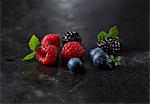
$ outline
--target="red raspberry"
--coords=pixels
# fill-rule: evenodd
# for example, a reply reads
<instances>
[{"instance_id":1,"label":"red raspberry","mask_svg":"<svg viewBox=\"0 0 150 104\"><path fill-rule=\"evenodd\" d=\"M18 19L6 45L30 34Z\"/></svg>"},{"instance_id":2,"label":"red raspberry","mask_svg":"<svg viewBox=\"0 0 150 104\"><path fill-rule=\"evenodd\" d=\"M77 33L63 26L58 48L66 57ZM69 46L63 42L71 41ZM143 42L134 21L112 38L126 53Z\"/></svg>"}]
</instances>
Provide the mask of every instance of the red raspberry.
<instances>
[{"instance_id":1,"label":"red raspberry","mask_svg":"<svg viewBox=\"0 0 150 104\"><path fill-rule=\"evenodd\" d=\"M49 45L45 46L40 46L36 51L36 59L43 64L47 64L46 65L50 64L54 64L57 58L58 52L58 48L56 46L52 45Z\"/></svg>"},{"instance_id":2,"label":"red raspberry","mask_svg":"<svg viewBox=\"0 0 150 104\"><path fill-rule=\"evenodd\" d=\"M70 42L66 43L62 49L62 52L61 53L63 58L68 60L69 59L74 57L78 58L82 58L84 54L85 51L81 44L78 42L72 41L74 42Z\"/></svg>"},{"instance_id":3,"label":"red raspberry","mask_svg":"<svg viewBox=\"0 0 150 104\"><path fill-rule=\"evenodd\" d=\"M59 48L61 43L60 44L60 39L58 34L49 34L45 36L44 36L41 42L41 45L53 45L57 47L58 48Z\"/></svg>"}]
</instances>

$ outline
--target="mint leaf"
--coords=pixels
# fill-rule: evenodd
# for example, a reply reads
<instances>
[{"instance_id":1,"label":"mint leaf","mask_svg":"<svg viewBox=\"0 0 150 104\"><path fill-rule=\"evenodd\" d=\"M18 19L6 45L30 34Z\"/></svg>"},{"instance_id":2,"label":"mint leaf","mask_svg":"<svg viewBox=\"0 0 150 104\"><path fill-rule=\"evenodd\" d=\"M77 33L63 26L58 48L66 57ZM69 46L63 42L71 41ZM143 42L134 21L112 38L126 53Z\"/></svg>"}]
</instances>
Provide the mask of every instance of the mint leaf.
<instances>
[{"instance_id":1,"label":"mint leaf","mask_svg":"<svg viewBox=\"0 0 150 104\"><path fill-rule=\"evenodd\" d=\"M108 63L112 63L113 61L110 57L108 60Z\"/></svg>"},{"instance_id":2,"label":"mint leaf","mask_svg":"<svg viewBox=\"0 0 150 104\"><path fill-rule=\"evenodd\" d=\"M123 58L122 56L118 56L115 58L115 62L116 66L120 65L119 66L122 64Z\"/></svg>"},{"instance_id":3,"label":"mint leaf","mask_svg":"<svg viewBox=\"0 0 150 104\"><path fill-rule=\"evenodd\" d=\"M106 33L103 31L101 31L98 35L97 37L98 41L101 41L106 39L107 37L107 33Z\"/></svg>"},{"instance_id":4,"label":"mint leaf","mask_svg":"<svg viewBox=\"0 0 150 104\"><path fill-rule=\"evenodd\" d=\"M110 68L111 67L113 66L110 64L114 63L115 59L114 61L114 56L112 55L110 55L108 60L108 64Z\"/></svg>"},{"instance_id":5,"label":"mint leaf","mask_svg":"<svg viewBox=\"0 0 150 104\"><path fill-rule=\"evenodd\" d=\"M33 52L25 56L22 60L25 61L32 59L35 57L35 52Z\"/></svg>"},{"instance_id":6,"label":"mint leaf","mask_svg":"<svg viewBox=\"0 0 150 104\"><path fill-rule=\"evenodd\" d=\"M108 60L108 64L111 69L113 64L116 66L121 66L123 59L123 57L122 56L118 56L116 57L112 55L110 55Z\"/></svg>"},{"instance_id":7,"label":"mint leaf","mask_svg":"<svg viewBox=\"0 0 150 104\"><path fill-rule=\"evenodd\" d=\"M118 65L121 66L123 64L120 62L118 62Z\"/></svg>"},{"instance_id":8,"label":"mint leaf","mask_svg":"<svg viewBox=\"0 0 150 104\"><path fill-rule=\"evenodd\" d=\"M121 56L117 56L115 59L116 61L121 62L123 59L123 57Z\"/></svg>"},{"instance_id":9,"label":"mint leaf","mask_svg":"<svg viewBox=\"0 0 150 104\"><path fill-rule=\"evenodd\" d=\"M110 55L110 58L113 62L115 59L113 55Z\"/></svg>"},{"instance_id":10,"label":"mint leaf","mask_svg":"<svg viewBox=\"0 0 150 104\"><path fill-rule=\"evenodd\" d=\"M38 47L40 43L39 39L34 35L33 35L29 41L28 46L29 44L29 48L33 51L35 51Z\"/></svg>"},{"instance_id":11,"label":"mint leaf","mask_svg":"<svg viewBox=\"0 0 150 104\"><path fill-rule=\"evenodd\" d=\"M114 27L110 28L108 35L108 38L116 38L119 32L116 26L112 26Z\"/></svg>"}]
</instances>

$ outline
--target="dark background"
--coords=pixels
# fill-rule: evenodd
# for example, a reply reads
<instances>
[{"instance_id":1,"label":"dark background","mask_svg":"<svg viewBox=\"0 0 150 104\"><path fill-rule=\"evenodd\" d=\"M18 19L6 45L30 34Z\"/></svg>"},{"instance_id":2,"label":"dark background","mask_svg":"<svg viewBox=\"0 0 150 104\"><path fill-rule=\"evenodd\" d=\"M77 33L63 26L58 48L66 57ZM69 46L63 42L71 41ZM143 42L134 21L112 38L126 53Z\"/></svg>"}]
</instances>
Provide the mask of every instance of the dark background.
<instances>
[{"instance_id":1,"label":"dark background","mask_svg":"<svg viewBox=\"0 0 150 104\"><path fill-rule=\"evenodd\" d=\"M0 48L1 46L1 102L6 103L49 103L112 103L148 103L149 95L148 90L149 92L149 70L148 66L149 56L149 48L148 19L149 7L148 0L2 0L1 5L2 14L1 19L2 32ZM59 63L52 67L42 65L36 61L22 62L21 60L26 54L30 52L27 45L29 39L34 32L40 39L47 33L56 32L62 37L63 33L69 30L74 30L80 33L83 40L83 43L86 50L86 55L84 61L84 66L86 70L85 74L72 74L69 72ZM124 61L123 65L113 70L104 70L96 68L94 66L89 60L88 54L90 49L96 46L96 36L101 30L108 31L113 25L117 25L120 32L120 38L122 42Z\"/></svg>"}]
</instances>

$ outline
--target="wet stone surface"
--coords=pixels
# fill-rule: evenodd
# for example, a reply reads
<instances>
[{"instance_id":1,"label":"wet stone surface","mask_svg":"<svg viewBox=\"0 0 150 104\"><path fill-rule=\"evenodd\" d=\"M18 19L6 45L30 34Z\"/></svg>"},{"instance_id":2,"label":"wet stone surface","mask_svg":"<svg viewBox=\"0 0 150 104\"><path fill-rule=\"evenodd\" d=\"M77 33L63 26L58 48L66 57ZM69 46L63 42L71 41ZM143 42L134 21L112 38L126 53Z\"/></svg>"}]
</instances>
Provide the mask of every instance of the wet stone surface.
<instances>
[{"instance_id":1,"label":"wet stone surface","mask_svg":"<svg viewBox=\"0 0 150 104\"><path fill-rule=\"evenodd\" d=\"M148 0L77 0L8 0L2 0L2 16L1 21L2 25L1 48L2 52L1 63L1 102L6 103L77 103L111 103L109 102L118 103L148 103L148 87L149 77L148 79L149 71L148 64L149 58L148 43ZM30 53L28 49L27 42L34 32L40 39L46 34L52 32L58 32L62 38L64 31L73 30L78 31L82 38L84 46L86 50L86 55L84 59L85 74L73 74L68 71L60 64L60 60L53 66L46 66L42 65L36 61L22 62L21 60L25 54ZM122 44L124 60L124 64L120 67L111 70L99 69L95 67L90 61L88 55L90 49L96 46L96 37L98 32L102 30L108 31L109 28L114 25L118 25L120 32L120 37Z\"/></svg>"}]
</instances>

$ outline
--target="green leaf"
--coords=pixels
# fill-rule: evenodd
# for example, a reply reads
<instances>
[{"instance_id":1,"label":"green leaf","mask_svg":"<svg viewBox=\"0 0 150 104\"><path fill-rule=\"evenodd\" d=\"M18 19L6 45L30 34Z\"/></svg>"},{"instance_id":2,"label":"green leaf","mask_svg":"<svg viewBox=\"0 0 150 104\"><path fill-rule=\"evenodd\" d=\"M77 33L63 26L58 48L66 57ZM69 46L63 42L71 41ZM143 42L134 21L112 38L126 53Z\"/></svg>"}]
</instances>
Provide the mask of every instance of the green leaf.
<instances>
[{"instance_id":1,"label":"green leaf","mask_svg":"<svg viewBox=\"0 0 150 104\"><path fill-rule=\"evenodd\" d=\"M108 63L112 63L113 62L111 58L109 58L108 61Z\"/></svg>"},{"instance_id":2,"label":"green leaf","mask_svg":"<svg viewBox=\"0 0 150 104\"><path fill-rule=\"evenodd\" d=\"M119 64L119 67L122 63L123 57L121 56L117 56L115 59L115 65L118 66Z\"/></svg>"},{"instance_id":3,"label":"green leaf","mask_svg":"<svg viewBox=\"0 0 150 104\"><path fill-rule=\"evenodd\" d=\"M25 61L33 59L35 56L35 52L33 52L25 56L22 60Z\"/></svg>"},{"instance_id":4,"label":"green leaf","mask_svg":"<svg viewBox=\"0 0 150 104\"><path fill-rule=\"evenodd\" d=\"M120 62L116 63L120 66L123 64Z\"/></svg>"},{"instance_id":5,"label":"green leaf","mask_svg":"<svg viewBox=\"0 0 150 104\"><path fill-rule=\"evenodd\" d=\"M116 38L119 32L116 26L113 26L109 31L108 38Z\"/></svg>"},{"instance_id":6,"label":"green leaf","mask_svg":"<svg viewBox=\"0 0 150 104\"><path fill-rule=\"evenodd\" d=\"M117 56L115 59L116 61L121 62L123 59L123 57L121 56Z\"/></svg>"},{"instance_id":7,"label":"green leaf","mask_svg":"<svg viewBox=\"0 0 150 104\"><path fill-rule=\"evenodd\" d=\"M97 37L98 41L101 41L106 39L107 37L107 33L106 33L103 31L101 31L98 35Z\"/></svg>"},{"instance_id":8,"label":"green leaf","mask_svg":"<svg viewBox=\"0 0 150 104\"><path fill-rule=\"evenodd\" d=\"M113 63L115 66L121 66L122 65L123 57L122 56L118 56L116 57L112 55L110 55L108 60L108 64L111 69Z\"/></svg>"},{"instance_id":9,"label":"green leaf","mask_svg":"<svg viewBox=\"0 0 150 104\"><path fill-rule=\"evenodd\" d=\"M38 38L34 35L33 35L29 41L28 46L29 44L29 48L33 51L35 51L38 47L40 44L40 42Z\"/></svg>"},{"instance_id":10,"label":"green leaf","mask_svg":"<svg viewBox=\"0 0 150 104\"><path fill-rule=\"evenodd\" d=\"M115 59L113 55L110 55L110 58L113 62Z\"/></svg>"}]
</instances>

